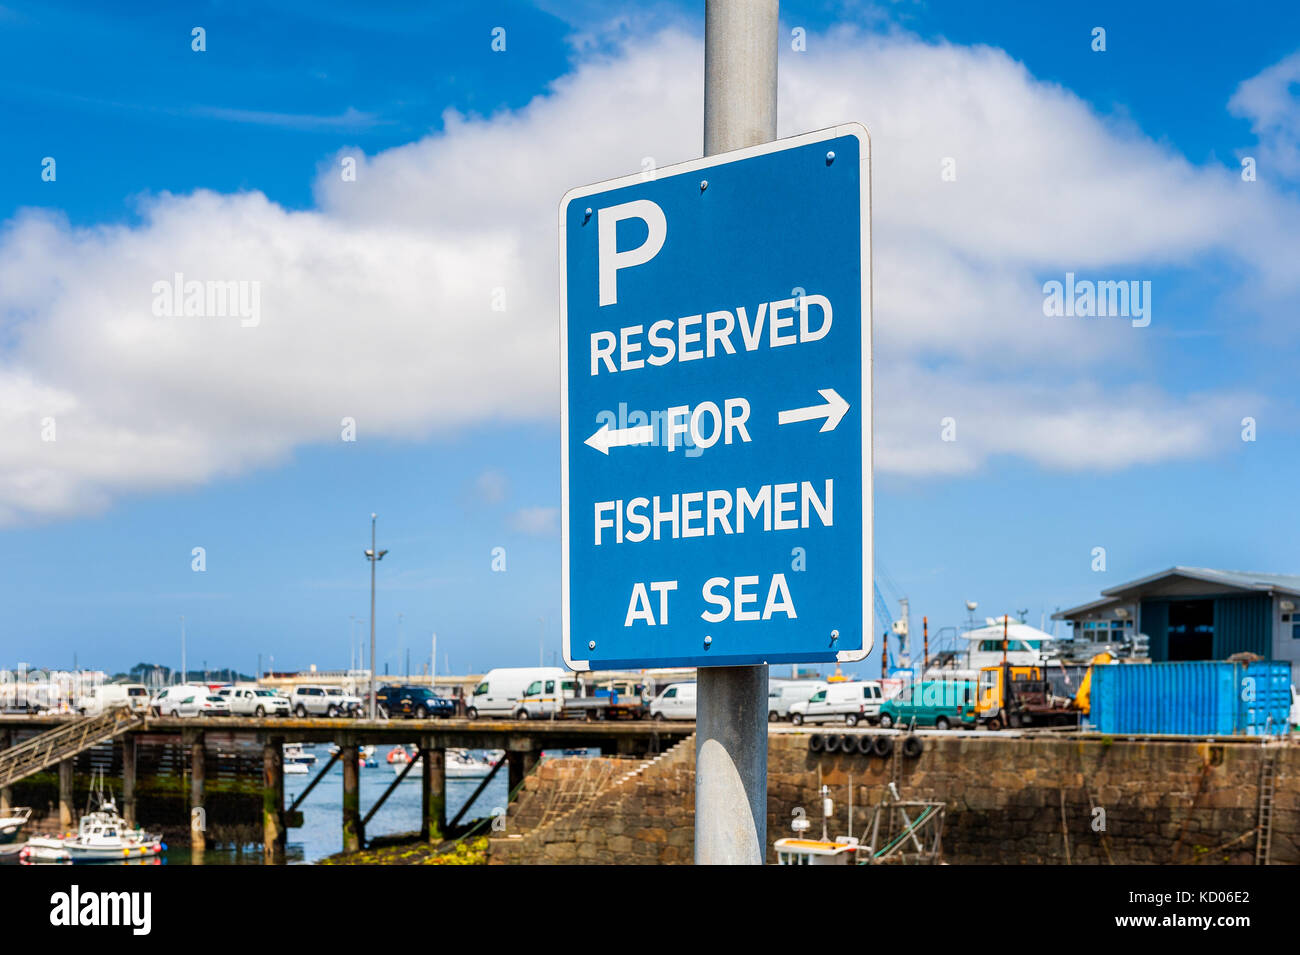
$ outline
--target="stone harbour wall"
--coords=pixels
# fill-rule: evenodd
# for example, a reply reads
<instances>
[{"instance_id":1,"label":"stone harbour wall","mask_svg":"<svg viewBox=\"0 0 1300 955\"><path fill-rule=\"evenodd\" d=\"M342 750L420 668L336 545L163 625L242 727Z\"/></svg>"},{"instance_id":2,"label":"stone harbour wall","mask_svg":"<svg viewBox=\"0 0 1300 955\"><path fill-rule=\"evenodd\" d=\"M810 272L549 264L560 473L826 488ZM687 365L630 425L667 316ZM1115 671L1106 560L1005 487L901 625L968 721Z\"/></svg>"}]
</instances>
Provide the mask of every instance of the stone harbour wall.
<instances>
[{"instance_id":1,"label":"stone harbour wall","mask_svg":"<svg viewBox=\"0 0 1300 955\"><path fill-rule=\"evenodd\" d=\"M801 813L812 822L811 835L820 836L822 813L817 786L828 785L835 809L827 828L832 837L849 833L849 794L852 786L853 834L862 837L891 781L904 799L944 802L943 855L948 863L1065 864L1254 864L1261 779L1271 761L1273 780L1270 862L1300 863L1300 745L1249 740L1136 739L1065 735L1016 737L992 733L922 733L923 752L908 758L897 744L889 757L810 751L811 731L778 731L769 737L768 862L776 861L771 842L794 833L790 822ZM492 863L689 863L693 858L694 741L692 737L653 761L562 759L542 763L508 813L506 830L491 842ZM836 737L872 735L860 730L835 733Z\"/></svg>"}]
</instances>

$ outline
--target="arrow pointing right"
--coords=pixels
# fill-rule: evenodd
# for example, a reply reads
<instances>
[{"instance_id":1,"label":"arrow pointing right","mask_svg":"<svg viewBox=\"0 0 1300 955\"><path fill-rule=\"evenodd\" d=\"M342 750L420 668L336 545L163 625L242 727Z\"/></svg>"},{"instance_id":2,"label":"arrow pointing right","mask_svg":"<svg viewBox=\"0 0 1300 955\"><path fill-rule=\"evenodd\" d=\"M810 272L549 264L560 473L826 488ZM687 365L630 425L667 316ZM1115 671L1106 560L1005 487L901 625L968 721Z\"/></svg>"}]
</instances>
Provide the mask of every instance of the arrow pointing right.
<instances>
[{"instance_id":1,"label":"arrow pointing right","mask_svg":"<svg viewBox=\"0 0 1300 955\"><path fill-rule=\"evenodd\" d=\"M819 389L819 394L826 400L826 404L782 411L778 412L778 425L801 422L825 417L825 421L820 429L821 432L834 430L851 406L833 389Z\"/></svg>"}]
</instances>

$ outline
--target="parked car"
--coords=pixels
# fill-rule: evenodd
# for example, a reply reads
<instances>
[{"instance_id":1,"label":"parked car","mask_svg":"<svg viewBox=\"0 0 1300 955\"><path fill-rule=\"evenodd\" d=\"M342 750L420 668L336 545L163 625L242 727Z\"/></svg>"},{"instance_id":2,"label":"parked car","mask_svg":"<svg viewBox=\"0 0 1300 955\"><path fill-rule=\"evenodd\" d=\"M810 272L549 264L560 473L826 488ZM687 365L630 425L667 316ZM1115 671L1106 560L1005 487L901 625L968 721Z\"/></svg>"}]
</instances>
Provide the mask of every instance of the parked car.
<instances>
[{"instance_id":1,"label":"parked car","mask_svg":"<svg viewBox=\"0 0 1300 955\"><path fill-rule=\"evenodd\" d=\"M513 716L520 700L529 686L537 680L572 678L570 672L558 667L526 667L522 668L499 668L490 670L476 688L467 703L466 715L472 720L480 716Z\"/></svg>"},{"instance_id":2,"label":"parked car","mask_svg":"<svg viewBox=\"0 0 1300 955\"><path fill-rule=\"evenodd\" d=\"M879 710L879 722L882 727L901 726L931 726L943 730L955 727L975 727L976 682L970 681L925 681L913 686L901 696L884 701Z\"/></svg>"},{"instance_id":3,"label":"parked car","mask_svg":"<svg viewBox=\"0 0 1300 955\"><path fill-rule=\"evenodd\" d=\"M667 686L650 704L650 716L657 721L669 720L696 720L696 683L678 683Z\"/></svg>"},{"instance_id":4,"label":"parked car","mask_svg":"<svg viewBox=\"0 0 1300 955\"><path fill-rule=\"evenodd\" d=\"M815 693L805 702L790 705L790 720L795 724L843 721L847 726L854 726L861 722L870 722L875 720L879 713L883 696L880 684L872 680L831 684Z\"/></svg>"},{"instance_id":5,"label":"parked car","mask_svg":"<svg viewBox=\"0 0 1300 955\"><path fill-rule=\"evenodd\" d=\"M456 708L454 701L437 695L430 687L403 685L388 685L380 688L376 695L377 715L382 719L399 716L424 719L432 717L447 718L454 716Z\"/></svg>"},{"instance_id":6,"label":"parked car","mask_svg":"<svg viewBox=\"0 0 1300 955\"><path fill-rule=\"evenodd\" d=\"M795 681L771 681L769 685L768 706L768 721L776 721L789 718L791 706L796 703L805 702L815 693L828 687L827 682L812 680L799 680Z\"/></svg>"},{"instance_id":7,"label":"parked car","mask_svg":"<svg viewBox=\"0 0 1300 955\"><path fill-rule=\"evenodd\" d=\"M180 712L182 701L191 697L200 697L212 694L208 686L191 684L182 684L162 688L153 698L149 704L152 711L158 716L181 716Z\"/></svg>"},{"instance_id":8,"label":"parked car","mask_svg":"<svg viewBox=\"0 0 1300 955\"><path fill-rule=\"evenodd\" d=\"M289 716L291 712L291 705L288 699L273 690L257 687L225 687L216 692L228 701L233 715L261 717L272 716Z\"/></svg>"},{"instance_id":9,"label":"parked car","mask_svg":"<svg viewBox=\"0 0 1300 955\"><path fill-rule=\"evenodd\" d=\"M231 716L230 706L226 699L201 687L195 692L173 700L169 715L176 717L204 717Z\"/></svg>"},{"instance_id":10,"label":"parked car","mask_svg":"<svg viewBox=\"0 0 1300 955\"><path fill-rule=\"evenodd\" d=\"M333 718L343 716L359 715L362 707L361 698L345 693L341 687L325 685L299 685L294 687L290 697L290 702L294 715L300 718L311 716L324 716Z\"/></svg>"},{"instance_id":11,"label":"parked car","mask_svg":"<svg viewBox=\"0 0 1300 955\"><path fill-rule=\"evenodd\" d=\"M141 684L132 684L106 684L90 687L77 702L77 710L80 714L92 716L99 715L107 710L119 707L128 708L136 712L146 712L151 704L147 688Z\"/></svg>"}]
</instances>

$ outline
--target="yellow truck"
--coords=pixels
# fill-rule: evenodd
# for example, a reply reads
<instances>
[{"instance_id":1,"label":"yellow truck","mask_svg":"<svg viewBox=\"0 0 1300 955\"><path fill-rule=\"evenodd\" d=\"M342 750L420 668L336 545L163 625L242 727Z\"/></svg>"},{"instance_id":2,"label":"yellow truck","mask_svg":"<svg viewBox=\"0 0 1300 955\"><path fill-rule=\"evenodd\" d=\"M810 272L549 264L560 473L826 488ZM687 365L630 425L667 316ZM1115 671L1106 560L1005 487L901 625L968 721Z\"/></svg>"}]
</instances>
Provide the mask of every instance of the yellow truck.
<instances>
[{"instance_id":1,"label":"yellow truck","mask_svg":"<svg viewBox=\"0 0 1300 955\"><path fill-rule=\"evenodd\" d=\"M976 723L994 730L1030 726L1077 726L1081 717L1089 713L1092 666L1114 662L1109 654L1101 653L1093 658L1083 674L1077 690L1071 695L1061 695L1054 690L1043 666L994 665L981 668L976 691L975 714Z\"/></svg>"}]
</instances>

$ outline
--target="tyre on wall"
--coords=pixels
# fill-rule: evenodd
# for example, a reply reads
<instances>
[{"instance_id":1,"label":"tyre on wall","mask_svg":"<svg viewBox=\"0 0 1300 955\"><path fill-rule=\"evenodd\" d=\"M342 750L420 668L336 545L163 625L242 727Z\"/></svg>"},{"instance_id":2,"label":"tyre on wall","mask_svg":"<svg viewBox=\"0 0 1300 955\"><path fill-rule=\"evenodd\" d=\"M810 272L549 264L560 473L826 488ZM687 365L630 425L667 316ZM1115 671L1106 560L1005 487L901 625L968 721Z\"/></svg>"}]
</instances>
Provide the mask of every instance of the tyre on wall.
<instances>
[{"instance_id":1,"label":"tyre on wall","mask_svg":"<svg viewBox=\"0 0 1300 955\"><path fill-rule=\"evenodd\" d=\"M872 750L875 755L882 758L886 758L892 754L894 744L891 736L880 735L873 738L872 745Z\"/></svg>"},{"instance_id":2,"label":"tyre on wall","mask_svg":"<svg viewBox=\"0 0 1300 955\"><path fill-rule=\"evenodd\" d=\"M840 748L842 752L850 754L856 752L856 740L855 736L845 734L840 737Z\"/></svg>"},{"instance_id":3,"label":"tyre on wall","mask_svg":"<svg viewBox=\"0 0 1300 955\"><path fill-rule=\"evenodd\" d=\"M818 753L823 751L825 747L825 740L821 733L813 733L809 739L809 752Z\"/></svg>"},{"instance_id":4,"label":"tyre on wall","mask_svg":"<svg viewBox=\"0 0 1300 955\"><path fill-rule=\"evenodd\" d=\"M904 740L902 746L902 752L905 757L912 758L918 757L922 754L924 747L922 739L918 736L914 735L909 735Z\"/></svg>"},{"instance_id":5,"label":"tyre on wall","mask_svg":"<svg viewBox=\"0 0 1300 955\"><path fill-rule=\"evenodd\" d=\"M833 734L829 734L825 737L824 752L829 753L839 752L841 739L838 735Z\"/></svg>"},{"instance_id":6,"label":"tyre on wall","mask_svg":"<svg viewBox=\"0 0 1300 955\"><path fill-rule=\"evenodd\" d=\"M873 751L873 745L874 737L865 735L860 735L856 737L856 749L859 754L864 755L870 755Z\"/></svg>"}]
</instances>

